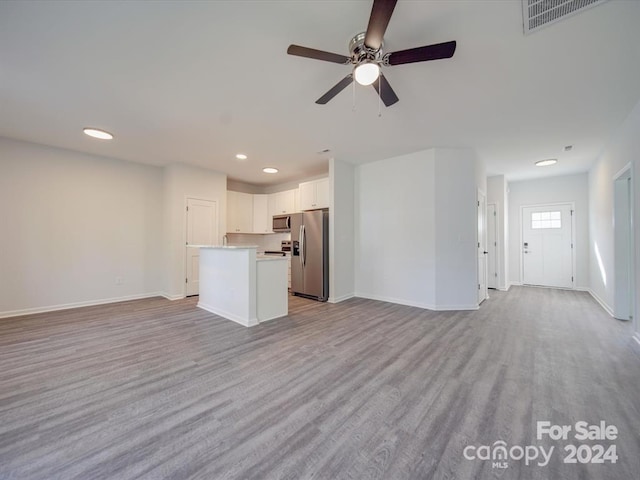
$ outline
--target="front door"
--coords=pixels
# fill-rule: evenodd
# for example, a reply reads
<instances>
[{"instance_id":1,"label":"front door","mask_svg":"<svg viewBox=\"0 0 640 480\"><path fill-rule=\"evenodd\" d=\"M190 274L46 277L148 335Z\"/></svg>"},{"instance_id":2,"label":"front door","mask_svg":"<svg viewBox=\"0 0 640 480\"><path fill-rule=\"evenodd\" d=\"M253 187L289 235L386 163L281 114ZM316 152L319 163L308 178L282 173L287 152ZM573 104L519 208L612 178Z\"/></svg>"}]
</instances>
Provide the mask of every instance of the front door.
<instances>
[{"instance_id":1,"label":"front door","mask_svg":"<svg viewBox=\"0 0 640 480\"><path fill-rule=\"evenodd\" d=\"M572 221L573 210L570 204L558 204L556 205L522 207L522 248L523 284L554 287L573 288Z\"/></svg>"},{"instance_id":2,"label":"front door","mask_svg":"<svg viewBox=\"0 0 640 480\"><path fill-rule=\"evenodd\" d=\"M217 237L217 205L215 201L188 198L186 209L186 223L187 227L186 238L186 296L199 295L199 248L193 245L215 245Z\"/></svg>"}]
</instances>

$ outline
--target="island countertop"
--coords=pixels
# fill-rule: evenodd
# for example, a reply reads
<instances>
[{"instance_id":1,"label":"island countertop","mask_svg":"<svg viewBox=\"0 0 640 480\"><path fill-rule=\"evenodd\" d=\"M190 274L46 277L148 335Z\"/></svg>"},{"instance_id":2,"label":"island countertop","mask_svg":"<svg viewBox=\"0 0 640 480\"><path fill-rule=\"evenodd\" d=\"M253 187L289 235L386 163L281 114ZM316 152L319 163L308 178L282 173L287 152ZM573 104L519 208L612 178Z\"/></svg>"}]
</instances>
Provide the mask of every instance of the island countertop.
<instances>
[{"instance_id":1,"label":"island countertop","mask_svg":"<svg viewBox=\"0 0 640 480\"><path fill-rule=\"evenodd\" d=\"M247 250L256 249L257 251L258 246L239 246L217 245L195 245L187 245L187 247L195 248L208 249L240 250ZM263 254L265 253L256 252L256 261L264 261L283 260L287 260L287 256L267 255Z\"/></svg>"},{"instance_id":2,"label":"island countertop","mask_svg":"<svg viewBox=\"0 0 640 480\"><path fill-rule=\"evenodd\" d=\"M187 247L195 248L212 249L221 249L238 250L253 249L257 250L258 246L244 246L222 245L200 245L194 244L196 245L187 245Z\"/></svg>"}]
</instances>

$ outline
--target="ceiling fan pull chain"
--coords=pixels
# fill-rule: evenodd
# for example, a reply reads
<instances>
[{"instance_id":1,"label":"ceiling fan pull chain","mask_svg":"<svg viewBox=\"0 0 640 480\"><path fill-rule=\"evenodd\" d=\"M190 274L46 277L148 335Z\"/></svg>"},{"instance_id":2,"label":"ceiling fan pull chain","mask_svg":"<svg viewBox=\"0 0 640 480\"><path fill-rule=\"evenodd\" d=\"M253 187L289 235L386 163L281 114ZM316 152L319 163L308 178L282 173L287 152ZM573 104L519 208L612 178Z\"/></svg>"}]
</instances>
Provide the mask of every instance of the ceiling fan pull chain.
<instances>
[{"instance_id":1,"label":"ceiling fan pull chain","mask_svg":"<svg viewBox=\"0 0 640 480\"><path fill-rule=\"evenodd\" d=\"M353 86L352 93L353 91L352 100L352 112L355 112L356 110L356 82L353 82Z\"/></svg>"}]
</instances>

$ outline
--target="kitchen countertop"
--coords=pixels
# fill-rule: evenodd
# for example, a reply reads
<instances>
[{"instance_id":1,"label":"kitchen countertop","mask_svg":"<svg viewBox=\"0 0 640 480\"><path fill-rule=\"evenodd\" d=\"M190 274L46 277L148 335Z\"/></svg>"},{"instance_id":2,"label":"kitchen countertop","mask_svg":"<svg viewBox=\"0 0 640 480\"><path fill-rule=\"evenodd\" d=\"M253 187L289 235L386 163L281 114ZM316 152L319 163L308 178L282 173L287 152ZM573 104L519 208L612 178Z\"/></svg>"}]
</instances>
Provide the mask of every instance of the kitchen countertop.
<instances>
[{"instance_id":1,"label":"kitchen countertop","mask_svg":"<svg viewBox=\"0 0 640 480\"><path fill-rule=\"evenodd\" d=\"M240 246L218 245L187 245L188 247L197 248L219 249L231 249L229 250L238 249L256 249L259 247L257 246Z\"/></svg>"},{"instance_id":2,"label":"kitchen countertop","mask_svg":"<svg viewBox=\"0 0 640 480\"><path fill-rule=\"evenodd\" d=\"M234 250L248 250L253 249L255 250L259 247L255 246L239 246L217 245L188 245L188 247L196 248L209 249ZM287 260L287 256L267 255L263 253L256 253L256 261L264 261L283 260Z\"/></svg>"}]
</instances>

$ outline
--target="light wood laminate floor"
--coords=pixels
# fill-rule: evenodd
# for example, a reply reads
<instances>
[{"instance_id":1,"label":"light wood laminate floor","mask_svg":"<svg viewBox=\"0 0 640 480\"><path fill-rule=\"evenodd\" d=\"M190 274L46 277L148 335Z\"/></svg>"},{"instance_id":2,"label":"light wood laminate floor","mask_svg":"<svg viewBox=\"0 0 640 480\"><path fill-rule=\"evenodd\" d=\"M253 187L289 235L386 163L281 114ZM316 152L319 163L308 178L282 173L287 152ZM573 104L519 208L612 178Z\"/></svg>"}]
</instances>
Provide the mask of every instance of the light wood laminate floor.
<instances>
[{"instance_id":1,"label":"light wood laminate floor","mask_svg":"<svg viewBox=\"0 0 640 480\"><path fill-rule=\"evenodd\" d=\"M159 298L0 320L0 479L369 479L638 479L640 470L640 358L638 345L631 337L631 324L612 319L584 292L515 287L508 293L496 292L476 312L439 312L355 298L336 305L291 298L289 316L248 329L196 308L194 298L172 302ZM466 445L492 445L501 439L508 445L556 447L548 466L526 465L524 460L510 460L506 469L492 467L491 461L468 460L462 455ZM613 424L620 430L616 441L569 442L536 439L536 421L571 425L580 420ZM563 464L565 444L617 444L617 464Z\"/></svg>"}]
</instances>

